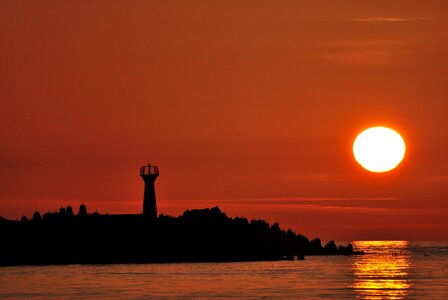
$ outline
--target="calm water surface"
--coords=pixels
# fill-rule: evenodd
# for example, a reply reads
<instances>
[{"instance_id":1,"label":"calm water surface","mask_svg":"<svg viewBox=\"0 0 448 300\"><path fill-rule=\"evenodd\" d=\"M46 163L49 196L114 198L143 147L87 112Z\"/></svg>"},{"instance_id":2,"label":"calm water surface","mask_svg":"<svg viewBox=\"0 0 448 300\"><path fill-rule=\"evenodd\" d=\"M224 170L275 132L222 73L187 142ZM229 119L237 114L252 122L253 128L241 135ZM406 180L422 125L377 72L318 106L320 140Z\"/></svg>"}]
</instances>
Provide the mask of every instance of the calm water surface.
<instances>
[{"instance_id":1,"label":"calm water surface","mask_svg":"<svg viewBox=\"0 0 448 300\"><path fill-rule=\"evenodd\" d=\"M0 267L0 298L117 298L150 299L197 298L202 299L221 298L256 299L262 298L341 299L448 299L448 242L364 241L354 242L355 249L366 251L367 255L361 256L306 257L306 261L282 261L278 262L166 264L122 265L80 265L33 267Z\"/></svg>"}]
</instances>

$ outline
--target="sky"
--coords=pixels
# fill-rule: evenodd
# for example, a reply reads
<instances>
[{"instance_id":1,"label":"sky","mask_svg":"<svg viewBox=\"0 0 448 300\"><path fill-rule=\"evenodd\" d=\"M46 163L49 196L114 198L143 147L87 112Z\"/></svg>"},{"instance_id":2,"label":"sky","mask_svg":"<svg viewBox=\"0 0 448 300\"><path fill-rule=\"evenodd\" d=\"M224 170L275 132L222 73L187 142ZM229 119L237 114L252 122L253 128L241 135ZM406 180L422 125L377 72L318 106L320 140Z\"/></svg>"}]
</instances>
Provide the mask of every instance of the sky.
<instances>
[{"instance_id":1,"label":"sky","mask_svg":"<svg viewBox=\"0 0 448 300\"><path fill-rule=\"evenodd\" d=\"M160 174L156 186L159 213L178 215L187 209L218 206L229 215L279 222L282 228L290 228L311 238L318 236L325 240L379 240L383 239L448 240L448 55L448 2L444 0L320 0L258 0L126 1L122 0L30 1L2 0L0 8L0 216L17 220L23 215L56 210L63 206L86 204L89 210L104 213L138 213L142 211L143 182L139 176L139 167L149 161L159 166ZM382 174L374 174L362 169L353 158L352 145L357 134L369 126L390 126L402 134L407 146L406 158L396 170Z\"/></svg>"}]
</instances>

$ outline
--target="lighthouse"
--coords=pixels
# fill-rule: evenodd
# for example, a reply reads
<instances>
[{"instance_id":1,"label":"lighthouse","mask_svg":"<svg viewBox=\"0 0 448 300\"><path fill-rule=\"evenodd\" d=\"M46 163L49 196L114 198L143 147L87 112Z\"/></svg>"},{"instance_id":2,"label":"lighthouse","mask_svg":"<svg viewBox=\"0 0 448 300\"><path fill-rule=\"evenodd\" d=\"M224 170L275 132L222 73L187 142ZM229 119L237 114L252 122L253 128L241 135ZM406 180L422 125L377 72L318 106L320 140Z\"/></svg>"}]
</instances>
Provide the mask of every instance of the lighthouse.
<instances>
[{"instance_id":1,"label":"lighthouse","mask_svg":"<svg viewBox=\"0 0 448 300\"><path fill-rule=\"evenodd\" d=\"M154 183L159 174L158 166L153 166L149 163L141 167L140 171L140 175L145 183L143 205L143 214L145 218L149 220L153 220L157 219L157 211L156 200L155 187Z\"/></svg>"}]
</instances>

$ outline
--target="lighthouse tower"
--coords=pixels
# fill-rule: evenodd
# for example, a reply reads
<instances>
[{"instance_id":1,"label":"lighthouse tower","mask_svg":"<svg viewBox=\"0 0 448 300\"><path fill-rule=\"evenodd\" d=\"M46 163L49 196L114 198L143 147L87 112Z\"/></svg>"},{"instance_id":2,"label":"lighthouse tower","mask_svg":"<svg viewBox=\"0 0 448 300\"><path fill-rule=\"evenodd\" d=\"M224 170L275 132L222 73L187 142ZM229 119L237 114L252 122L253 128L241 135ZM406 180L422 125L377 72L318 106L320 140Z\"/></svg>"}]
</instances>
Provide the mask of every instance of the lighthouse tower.
<instances>
[{"instance_id":1,"label":"lighthouse tower","mask_svg":"<svg viewBox=\"0 0 448 300\"><path fill-rule=\"evenodd\" d=\"M143 214L145 219L154 220L157 218L157 212L156 199L155 188L154 183L159 174L158 166L153 166L149 164L141 167L140 171L140 175L145 183L144 193L143 210Z\"/></svg>"}]
</instances>

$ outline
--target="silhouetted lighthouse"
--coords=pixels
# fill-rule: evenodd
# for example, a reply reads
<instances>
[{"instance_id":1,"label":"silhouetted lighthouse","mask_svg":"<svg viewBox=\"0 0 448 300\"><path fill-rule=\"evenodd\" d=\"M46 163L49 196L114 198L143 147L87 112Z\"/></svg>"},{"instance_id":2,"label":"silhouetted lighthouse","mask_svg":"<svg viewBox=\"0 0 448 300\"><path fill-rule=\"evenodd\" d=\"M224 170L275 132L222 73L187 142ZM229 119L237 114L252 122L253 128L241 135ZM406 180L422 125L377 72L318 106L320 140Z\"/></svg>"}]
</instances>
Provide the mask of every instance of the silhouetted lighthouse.
<instances>
[{"instance_id":1,"label":"silhouetted lighthouse","mask_svg":"<svg viewBox=\"0 0 448 300\"><path fill-rule=\"evenodd\" d=\"M159 174L158 166L151 166L149 162L147 166L142 166L140 170L140 175L143 179L145 183L144 193L143 214L147 219L156 219L157 217L156 196L154 183Z\"/></svg>"}]
</instances>

